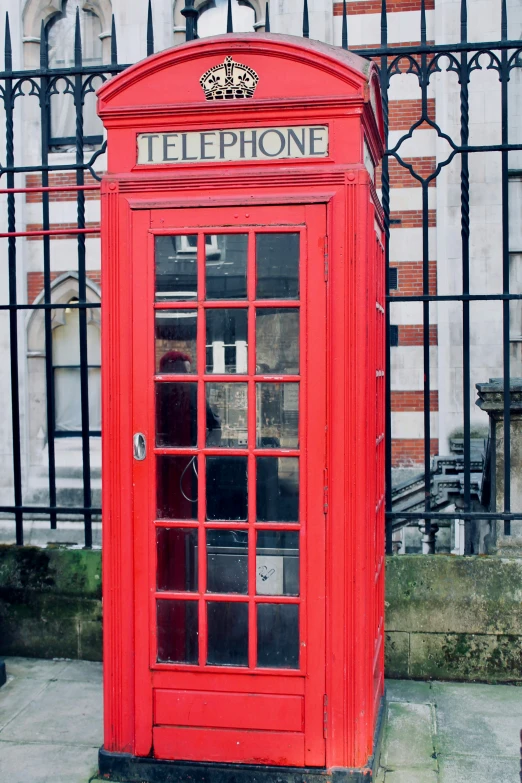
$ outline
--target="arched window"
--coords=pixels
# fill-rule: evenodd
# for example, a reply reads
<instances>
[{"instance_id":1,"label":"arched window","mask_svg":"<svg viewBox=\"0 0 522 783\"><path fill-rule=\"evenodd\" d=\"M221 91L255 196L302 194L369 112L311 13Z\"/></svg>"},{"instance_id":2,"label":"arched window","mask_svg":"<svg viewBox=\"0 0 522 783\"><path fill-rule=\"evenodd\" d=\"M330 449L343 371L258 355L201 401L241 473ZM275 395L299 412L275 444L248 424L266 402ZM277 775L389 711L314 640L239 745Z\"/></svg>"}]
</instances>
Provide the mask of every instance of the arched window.
<instances>
[{"instance_id":1,"label":"arched window","mask_svg":"<svg viewBox=\"0 0 522 783\"><path fill-rule=\"evenodd\" d=\"M197 27L198 37L202 38L217 35L226 32L227 26L227 14L228 0L209 0L198 7L199 13ZM232 0L232 19L234 32L255 32L256 14L254 7L246 0Z\"/></svg>"},{"instance_id":2,"label":"arched window","mask_svg":"<svg viewBox=\"0 0 522 783\"><path fill-rule=\"evenodd\" d=\"M52 336L53 348L53 366L55 401L55 437L78 436L82 430L79 326L79 310L75 308L66 308L64 312L64 323L53 330ZM88 383L89 401L89 427L91 435L99 435L101 430L100 369L101 365L100 344L100 331L96 323L87 324ZM69 303L75 303L79 300L73 297Z\"/></svg>"},{"instance_id":3,"label":"arched window","mask_svg":"<svg viewBox=\"0 0 522 783\"><path fill-rule=\"evenodd\" d=\"M53 15L46 27L50 68L68 68L74 65L75 26L77 4L74 0L64 0L61 13ZM67 85L65 80L57 80L55 87L59 94L51 93L50 104L50 124L49 143L51 147L65 147L76 143L76 109L73 95L66 91ZM102 65L102 27L100 18L92 11L79 8L82 49L82 62L84 66ZM96 113L96 104L94 91L85 93L83 109L83 126L84 142L88 144L98 144L102 142L103 136L102 124Z\"/></svg>"}]
</instances>

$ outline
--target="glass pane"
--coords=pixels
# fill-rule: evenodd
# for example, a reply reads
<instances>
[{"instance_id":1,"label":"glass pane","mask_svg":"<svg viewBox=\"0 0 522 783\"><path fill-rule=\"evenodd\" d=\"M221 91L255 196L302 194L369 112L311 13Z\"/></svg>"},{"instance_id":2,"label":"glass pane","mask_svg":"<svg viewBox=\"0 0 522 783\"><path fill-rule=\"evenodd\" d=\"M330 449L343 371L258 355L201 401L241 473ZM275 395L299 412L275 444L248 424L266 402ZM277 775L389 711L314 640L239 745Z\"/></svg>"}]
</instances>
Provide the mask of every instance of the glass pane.
<instances>
[{"instance_id":1,"label":"glass pane","mask_svg":"<svg viewBox=\"0 0 522 783\"><path fill-rule=\"evenodd\" d=\"M299 595L299 532L283 531L259 531L257 535L256 560L256 594L261 595Z\"/></svg>"},{"instance_id":2,"label":"glass pane","mask_svg":"<svg viewBox=\"0 0 522 783\"><path fill-rule=\"evenodd\" d=\"M299 622L298 618L299 606L292 604L259 604L257 608L257 666L275 668L299 668Z\"/></svg>"},{"instance_id":3,"label":"glass pane","mask_svg":"<svg viewBox=\"0 0 522 783\"><path fill-rule=\"evenodd\" d=\"M256 374L299 374L299 310L291 308L258 308L256 312Z\"/></svg>"},{"instance_id":4,"label":"glass pane","mask_svg":"<svg viewBox=\"0 0 522 783\"><path fill-rule=\"evenodd\" d=\"M157 590L188 591L192 592L198 590L197 569L197 546L198 534L196 529L170 528L158 527L156 533L157 555Z\"/></svg>"},{"instance_id":5,"label":"glass pane","mask_svg":"<svg viewBox=\"0 0 522 783\"><path fill-rule=\"evenodd\" d=\"M218 235L205 235L206 273L206 298L210 300L223 299L246 299L247 293L246 275L247 271L247 254L248 234L218 234Z\"/></svg>"},{"instance_id":6,"label":"glass pane","mask_svg":"<svg viewBox=\"0 0 522 783\"><path fill-rule=\"evenodd\" d=\"M156 295L156 301L184 301L197 299L197 235L172 236L156 236L155 241Z\"/></svg>"},{"instance_id":7,"label":"glass pane","mask_svg":"<svg viewBox=\"0 0 522 783\"><path fill-rule=\"evenodd\" d=\"M157 660L161 662L170 662L198 664L198 601L172 600L157 600L157 643L158 647Z\"/></svg>"},{"instance_id":8,"label":"glass pane","mask_svg":"<svg viewBox=\"0 0 522 783\"><path fill-rule=\"evenodd\" d=\"M156 446L161 447L188 447L197 445L197 383L156 383Z\"/></svg>"},{"instance_id":9,"label":"glass pane","mask_svg":"<svg viewBox=\"0 0 522 783\"><path fill-rule=\"evenodd\" d=\"M247 383L206 383L206 446L234 447L247 447Z\"/></svg>"},{"instance_id":10,"label":"glass pane","mask_svg":"<svg viewBox=\"0 0 522 783\"><path fill-rule=\"evenodd\" d=\"M245 374L247 370L247 309L212 309L206 312L206 373L223 374L236 373Z\"/></svg>"},{"instance_id":11,"label":"glass pane","mask_svg":"<svg viewBox=\"0 0 522 783\"><path fill-rule=\"evenodd\" d=\"M256 385L257 424L256 443L259 448L298 448L298 419L299 397L299 383L261 383Z\"/></svg>"},{"instance_id":12,"label":"glass pane","mask_svg":"<svg viewBox=\"0 0 522 783\"><path fill-rule=\"evenodd\" d=\"M263 522L298 522L299 489L298 458L294 457L279 458L275 457L257 457L257 480L256 484L257 496L257 520Z\"/></svg>"},{"instance_id":13,"label":"glass pane","mask_svg":"<svg viewBox=\"0 0 522 783\"><path fill-rule=\"evenodd\" d=\"M157 484L157 519L163 519L167 518L181 520L185 519L192 520L197 519L198 504L197 467L197 456L186 455L188 456L160 456L156 457L157 474L156 478Z\"/></svg>"},{"instance_id":14,"label":"glass pane","mask_svg":"<svg viewBox=\"0 0 522 783\"><path fill-rule=\"evenodd\" d=\"M196 346L197 312L192 310L178 311L157 311L155 317L155 367L157 373L178 373L183 374L187 373L194 374L196 370Z\"/></svg>"},{"instance_id":15,"label":"glass pane","mask_svg":"<svg viewBox=\"0 0 522 783\"><path fill-rule=\"evenodd\" d=\"M240 602L209 602L207 618L208 628L208 649L207 660L208 664L248 666L248 604Z\"/></svg>"},{"instance_id":16,"label":"glass pane","mask_svg":"<svg viewBox=\"0 0 522 783\"><path fill-rule=\"evenodd\" d=\"M248 531L228 530L207 530L207 591L215 593L231 593L248 594Z\"/></svg>"},{"instance_id":17,"label":"glass pane","mask_svg":"<svg viewBox=\"0 0 522 783\"><path fill-rule=\"evenodd\" d=\"M264 233L256 235L256 264L257 280L256 295L258 299L297 299L299 295L299 282L298 278L299 266L299 233Z\"/></svg>"},{"instance_id":18,"label":"glass pane","mask_svg":"<svg viewBox=\"0 0 522 783\"><path fill-rule=\"evenodd\" d=\"M242 521L247 520L247 457L240 456L228 457L213 457L209 456L206 460L206 490L207 520Z\"/></svg>"}]
</instances>

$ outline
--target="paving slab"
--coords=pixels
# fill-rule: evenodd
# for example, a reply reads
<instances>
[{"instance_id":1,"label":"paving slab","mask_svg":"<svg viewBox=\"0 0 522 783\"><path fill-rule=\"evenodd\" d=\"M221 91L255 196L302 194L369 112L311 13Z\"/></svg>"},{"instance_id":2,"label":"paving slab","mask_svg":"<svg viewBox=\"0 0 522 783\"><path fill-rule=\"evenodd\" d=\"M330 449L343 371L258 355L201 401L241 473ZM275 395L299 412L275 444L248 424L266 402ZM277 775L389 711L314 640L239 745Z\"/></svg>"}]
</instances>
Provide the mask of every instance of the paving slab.
<instances>
[{"instance_id":1,"label":"paving slab","mask_svg":"<svg viewBox=\"0 0 522 783\"><path fill-rule=\"evenodd\" d=\"M59 660L49 660L11 656L4 658L8 676L28 678L31 679L48 680L53 678L57 678L67 665L68 661L63 659Z\"/></svg>"},{"instance_id":2,"label":"paving slab","mask_svg":"<svg viewBox=\"0 0 522 783\"><path fill-rule=\"evenodd\" d=\"M382 783L439 783L438 773L432 770L418 769L404 769L402 770L390 770L386 771L385 775L382 779ZM381 783L381 781L378 777L376 783Z\"/></svg>"},{"instance_id":3,"label":"paving slab","mask_svg":"<svg viewBox=\"0 0 522 783\"><path fill-rule=\"evenodd\" d=\"M71 745L49 744L42 743L21 745L17 743L0 742L0 780L4 783L86 783L97 773L97 748L81 747Z\"/></svg>"},{"instance_id":4,"label":"paving slab","mask_svg":"<svg viewBox=\"0 0 522 783\"><path fill-rule=\"evenodd\" d=\"M458 756L440 760L440 766L439 783L515 783L519 780L520 768L520 759L492 758L484 754L480 757ZM386 777L386 783L393 783L393 781Z\"/></svg>"},{"instance_id":5,"label":"paving slab","mask_svg":"<svg viewBox=\"0 0 522 783\"><path fill-rule=\"evenodd\" d=\"M431 683L422 681L386 679L386 695L388 702L406 702L422 704L433 704L435 701L435 695L433 691Z\"/></svg>"},{"instance_id":6,"label":"paving slab","mask_svg":"<svg viewBox=\"0 0 522 783\"><path fill-rule=\"evenodd\" d=\"M63 744L79 746L99 746L102 742L102 693L99 683L66 681L51 682L45 689L0 732L0 741L13 740L22 741L30 739L39 742L55 742Z\"/></svg>"},{"instance_id":7,"label":"paving slab","mask_svg":"<svg viewBox=\"0 0 522 783\"><path fill-rule=\"evenodd\" d=\"M412 770L422 769L437 771L437 764L434 754L433 734L434 730L434 718L431 705L392 702L387 705L387 723L381 756L381 765L387 770L405 769Z\"/></svg>"},{"instance_id":8,"label":"paving slab","mask_svg":"<svg viewBox=\"0 0 522 783\"><path fill-rule=\"evenodd\" d=\"M64 667L60 672L57 679L64 681L90 682L95 683L102 684L103 676L102 666L99 662L83 661L70 661L65 663Z\"/></svg>"},{"instance_id":9,"label":"paving slab","mask_svg":"<svg viewBox=\"0 0 522 783\"><path fill-rule=\"evenodd\" d=\"M8 679L1 692L0 705L0 732L9 724L36 698L49 686L48 681L42 680L37 681L28 679L16 678L8 674Z\"/></svg>"}]
</instances>

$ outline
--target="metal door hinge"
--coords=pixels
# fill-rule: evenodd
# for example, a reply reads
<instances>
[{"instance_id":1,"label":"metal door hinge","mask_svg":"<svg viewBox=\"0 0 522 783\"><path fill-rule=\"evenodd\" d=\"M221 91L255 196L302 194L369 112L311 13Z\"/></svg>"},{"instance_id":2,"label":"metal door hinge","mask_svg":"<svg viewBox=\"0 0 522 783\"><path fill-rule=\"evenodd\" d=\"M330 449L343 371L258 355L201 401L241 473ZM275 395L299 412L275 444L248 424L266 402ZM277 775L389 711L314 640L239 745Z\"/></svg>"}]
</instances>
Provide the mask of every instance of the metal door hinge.
<instances>
[{"instance_id":1,"label":"metal door hinge","mask_svg":"<svg viewBox=\"0 0 522 783\"><path fill-rule=\"evenodd\" d=\"M328 712L327 708L328 704L328 698L326 694L324 694L323 699L323 735L326 739L328 735Z\"/></svg>"},{"instance_id":2,"label":"metal door hinge","mask_svg":"<svg viewBox=\"0 0 522 783\"><path fill-rule=\"evenodd\" d=\"M328 238L326 235L324 238L324 281L327 282L328 280L329 267L328 258Z\"/></svg>"},{"instance_id":3,"label":"metal door hinge","mask_svg":"<svg viewBox=\"0 0 522 783\"><path fill-rule=\"evenodd\" d=\"M323 471L323 509L325 515L328 511L328 471L326 466Z\"/></svg>"}]
</instances>

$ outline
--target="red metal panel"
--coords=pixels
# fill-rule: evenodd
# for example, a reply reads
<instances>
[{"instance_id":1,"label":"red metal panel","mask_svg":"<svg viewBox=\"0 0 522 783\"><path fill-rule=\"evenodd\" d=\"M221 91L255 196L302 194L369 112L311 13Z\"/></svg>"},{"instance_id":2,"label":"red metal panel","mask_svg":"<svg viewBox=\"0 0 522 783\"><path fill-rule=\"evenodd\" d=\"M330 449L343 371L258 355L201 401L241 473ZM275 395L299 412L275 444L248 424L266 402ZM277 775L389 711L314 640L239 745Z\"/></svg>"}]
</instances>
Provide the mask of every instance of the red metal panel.
<instances>
[{"instance_id":1,"label":"red metal panel","mask_svg":"<svg viewBox=\"0 0 522 783\"><path fill-rule=\"evenodd\" d=\"M155 690L155 699L154 724L161 725L247 729L279 731L303 732L303 696L280 696L251 693L246 694L204 691Z\"/></svg>"},{"instance_id":2,"label":"red metal panel","mask_svg":"<svg viewBox=\"0 0 522 783\"><path fill-rule=\"evenodd\" d=\"M284 766L304 766L304 737L303 733L250 731L163 727L155 727L153 731L155 757L163 759L198 760L212 762L219 762L225 760L235 763L266 764Z\"/></svg>"}]
</instances>

